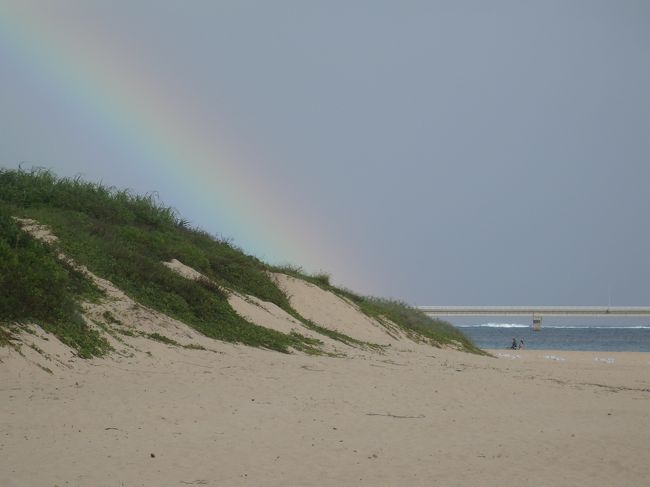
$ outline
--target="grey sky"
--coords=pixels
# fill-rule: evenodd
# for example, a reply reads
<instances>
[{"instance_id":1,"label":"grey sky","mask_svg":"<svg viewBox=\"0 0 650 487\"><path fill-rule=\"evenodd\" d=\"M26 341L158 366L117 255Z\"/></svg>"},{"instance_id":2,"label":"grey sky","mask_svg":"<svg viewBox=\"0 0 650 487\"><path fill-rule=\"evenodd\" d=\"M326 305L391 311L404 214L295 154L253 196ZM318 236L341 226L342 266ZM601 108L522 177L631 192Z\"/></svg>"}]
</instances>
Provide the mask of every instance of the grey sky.
<instances>
[{"instance_id":1,"label":"grey sky","mask_svg":"<svg viewBox=\"0 0 650 487\"><path fill-rule=\"evenodd\" d=\"M401 298L414 304L532 305L575 305L606 304L611 289L612 305L650 305L650 197L650 3L641 1L435 2L428 1L216 2L135 2L62 2L51 12L52 22L77 28L88 38L110 40L112 52L123 55L125 64L145 69L191 113L226 140L237 140L241 164L276 191L276 196L297 212L284 217L309 220L316 239L345 250L322 254L321 260L295 263L331 271L336 282L361 292ZM0 34L0 164L9 168L24 160L54 169L60 176L82 173L88 178L143 191L159 190L164 200L207 230L238 238L235 228L223 228L187 194L153 172L155 161L106 131L75 93L58 90L42 78L42 68L23 56Z\"/></svg>"}]
</instances>

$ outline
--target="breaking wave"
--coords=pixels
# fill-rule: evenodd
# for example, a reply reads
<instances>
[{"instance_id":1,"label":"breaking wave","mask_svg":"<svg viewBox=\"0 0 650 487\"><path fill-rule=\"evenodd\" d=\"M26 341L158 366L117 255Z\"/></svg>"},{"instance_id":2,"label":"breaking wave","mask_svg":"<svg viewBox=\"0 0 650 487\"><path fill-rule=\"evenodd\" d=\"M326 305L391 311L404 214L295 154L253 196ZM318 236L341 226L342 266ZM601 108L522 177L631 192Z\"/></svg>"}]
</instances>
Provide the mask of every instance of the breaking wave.
<instances>
[{"instance_id":1,"label":"breaking wave","mask_svg":"<svg viewBox=\"0 0 650 487\"><path fill-rule=\"evenodd\" d=\"M542 325L542 328L551 329L650 329L650 325L626 326L601 326L585 325L581 326L569 325ZM455 325L460 328L531 328L531 324L503 323L485 323L483 324L461 325Z\"/></svg>"},{"instance_id":2,"label":"breaking wave","mask_svg":"<svg viewBox=\"0 0 650 487\"><path fill-rule=\"evenodd\" d=\"M496 328L530 328L531 325L512 323L513 324L503 323L484 323L486 324L470 325L458 325L458 327L475 327Z\"/></svg>"}]
</instances>

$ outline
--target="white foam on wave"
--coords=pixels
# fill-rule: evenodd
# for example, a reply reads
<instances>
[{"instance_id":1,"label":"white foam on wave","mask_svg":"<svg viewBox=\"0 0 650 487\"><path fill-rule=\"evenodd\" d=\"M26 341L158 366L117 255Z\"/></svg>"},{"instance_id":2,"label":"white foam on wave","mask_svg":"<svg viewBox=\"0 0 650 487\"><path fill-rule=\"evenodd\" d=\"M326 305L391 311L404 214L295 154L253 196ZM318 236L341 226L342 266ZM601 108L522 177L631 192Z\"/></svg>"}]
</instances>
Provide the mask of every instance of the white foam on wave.
<instances>
[{"instance_id":1,"label":"white foam on wave","mask_svg":"<svg viewBox=\"0 0 650 487\"><path fill-rule=\"evenodd\" d=\"M475 327L496 328L530 328L530 325L520 324L514 323L510 324L506 323L484 323L486 324L472 325L458 325L458 327Z\"/></svg>"}]
</instances>

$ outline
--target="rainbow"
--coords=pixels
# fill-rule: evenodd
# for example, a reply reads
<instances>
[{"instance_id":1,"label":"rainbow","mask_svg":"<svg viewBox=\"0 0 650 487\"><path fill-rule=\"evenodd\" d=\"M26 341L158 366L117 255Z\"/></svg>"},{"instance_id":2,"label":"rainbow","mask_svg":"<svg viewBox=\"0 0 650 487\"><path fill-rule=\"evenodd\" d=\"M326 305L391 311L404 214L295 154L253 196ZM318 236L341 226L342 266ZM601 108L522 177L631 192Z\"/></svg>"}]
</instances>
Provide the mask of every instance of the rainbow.
<instances>
[{"instance_id":1,"label":"rainbow","mask_svg":"<svg viewBox=\"0 0 650 487\"><path fill-rule=\"evenodd\" d=\"M0 5L0 41L9 46L11 54L26 60L46 79L51 80L52 90L73 100L93 121L146 164L155 175L181 186L182 194L194 199L193 206L210 209L210 219L218 228L219 234L232 237L249 252L272 262L295 262L316 270L323 263L334 262L332 241L326 242L319 233L314 223L282 201L280 195L287 192L277 181L261 181L239 163L236 148L219 139L220 131L213 123L205 124L192 111L192 105L171 95L159 81L124 56L118 56L113 42L64 18L53 18L45 12L48 7L38 9L19 2L11 5L4 1Z\"/></svg>"}]
</instances>

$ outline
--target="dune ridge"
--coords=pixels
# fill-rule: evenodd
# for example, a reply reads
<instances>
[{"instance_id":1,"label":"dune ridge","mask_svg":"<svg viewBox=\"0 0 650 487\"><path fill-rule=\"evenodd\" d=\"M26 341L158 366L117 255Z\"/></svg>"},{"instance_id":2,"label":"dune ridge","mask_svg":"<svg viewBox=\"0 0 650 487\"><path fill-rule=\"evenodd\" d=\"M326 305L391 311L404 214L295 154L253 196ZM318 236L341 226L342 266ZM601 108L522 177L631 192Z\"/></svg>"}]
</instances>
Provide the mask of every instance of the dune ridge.
<instances>
[{"instance_id":1,"label":"dune ridge","mask_svg":"<svg viewBox=\"0 0 650 487\"><path fill-rule=\"evenodd\" d=\"M182 322L135 301L109 281L96 275L58 250L58 257L88 277L106 296L98 302L82 302L84 320L89 326L103 335L113 349L113 354L124 357L134 357L139 354L151 353L146 342L151 340L174 346L215 351L220 342L205 336ZM297 305L300 313L305 312L307 317L329 329L348 334L361 341L387 345L398 343L395 339L395 330L391 333L379 322L368 317L352 304L328 291L322 290L311 284L280 273L273 273L273 278L291 297L291 303ZM273 303L227 289L221 289L228 294L228 302L237 313L247 320L260 326L288 334L296 333L314 340L314 348L333 355L345 355L354 354L359 351L348 344L338 342L307 327L300 321ZM69 368L75 354L73 350L63 344L53 335L41 329L36 323L14 336L14 350L26 360L44 370L53 372L48 365L54 356L55 362ZM49 244L57 243L58 239L49 228L32 219L16 218L24 230L37 239ZM206 276L175 258L162 264L187 279L210 281ZM33 351L42 351L27 356L17 348L19 344L25 344ZM47 351L52 347L44 346L43 342L59 343L55 350ZM405 337L400 337L402 341L413 343ZM10 357L15 360L11 350L5 361Z\"/></svg>"}]
</instances>

